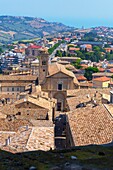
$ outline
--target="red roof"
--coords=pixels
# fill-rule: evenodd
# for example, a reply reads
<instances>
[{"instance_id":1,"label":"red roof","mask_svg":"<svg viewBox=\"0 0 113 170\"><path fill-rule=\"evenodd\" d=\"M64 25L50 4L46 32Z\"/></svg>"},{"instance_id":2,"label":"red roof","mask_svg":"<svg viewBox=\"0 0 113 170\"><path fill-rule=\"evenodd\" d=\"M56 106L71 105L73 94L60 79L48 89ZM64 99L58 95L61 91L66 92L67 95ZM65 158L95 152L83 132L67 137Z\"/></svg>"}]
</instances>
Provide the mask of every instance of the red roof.
<instances>
[{"instance_id":1,"label":"red roof","mask_svg":"<svg viewBox=\"0 0 113 170\"><path fill-rule=\"evenodd\" d=\"M103 82L110 81L110 78L109 78L105 76L103 77L94 78L93 81L99 81Z\"/></svg>"},{"instance_id":2,"label":"red roof","mask_svg":"<svg viewBox=\"0 0 113 170\"><path fill-rule=\"evenodd\" d=\"M88 80L82 75L78 76L77 79L78 81L83 80Z\"/></svg>"},{"instance_id":3,"label":"red roof","mask_svg":"<svg viewBox=\"0 0 113 170\"><path fill-rule=\"evenodd\" d=\"M24 53L25 51L25 49L15 49L13 50L17 53Z\"/></svg>"},{"instance_id":4,"label":"red roof","mask_svg":"<svg viewBox=\"0 0 113 170\"><path fill-rule=\"evenodd\" d=\"M70 40L70 38L65 38L65 40Z\"/></svg>"},{"instance_id":5,"label":"red roof","mask_svg":"<svg viewBox=\"0 0 113 170\"><path fill-rule=\"evenodd\" d=\"M103 68L99 68L100 73L101 72L104 72L106 70Z\"/></svg>"},{"instance_id":6,"label":"red roof","mask_svg":"<svg viewBox=\"0 0 113 170\"><path fill-rule=\"evenodd\" d=\"M38 49L42 48L42 46L32 45L31 45L27 48Z\"/></svg>"}]
</instances>

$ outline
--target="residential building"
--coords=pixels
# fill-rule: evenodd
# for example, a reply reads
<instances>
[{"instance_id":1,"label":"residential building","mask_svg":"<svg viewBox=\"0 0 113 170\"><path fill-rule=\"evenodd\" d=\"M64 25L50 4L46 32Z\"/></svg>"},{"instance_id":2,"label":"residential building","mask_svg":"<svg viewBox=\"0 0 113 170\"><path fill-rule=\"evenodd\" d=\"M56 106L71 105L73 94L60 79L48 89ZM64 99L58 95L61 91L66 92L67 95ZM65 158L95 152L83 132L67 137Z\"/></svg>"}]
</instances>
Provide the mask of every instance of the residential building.
<instances>
[{"instance_id":1,"label":"residential building","mask_svg":"<svg viewBox=\"0 0 113 170\"><path fill-rule=\"evenodd\" d=\"M36 92L29 96L27 96L23 99L19 100L12 104L7 104L3 105L0 109L1 111L0 120L1 124L0 129L0 148L4 150L16 153L16 152L20 152L38 150L42 150L47 151L51 149L55 149L54 138L54 126L53 121L54 123L55 109L55 103L56 103L55 99L49 98L48 97L47 93L43 92L38 86L37 92Z\"/></svg>"},{"instance_id":2,"label":"residential building","mask_svg":"<svg viewBox=\"0 0 113 170\"><path fill-rule=\"evenodd\" d=\"M29 45L27 49L26 47L25 53L27 57L38 57L39 55L39 49L43 48L42 47L37 45L30 45L30 47Z\"/></svg>"},{"instance_id":3,"label":"residential building","mask_svg":"<svg viewBox=\"0 0 113 170\"><path fill-rule=\"evenodd\" d=\"M110 80L111 79L105 76L103 77L94 78L92 81L93 83L93 87L96 88L108 88L109 86Z\"/></svg>"},{"instance_id":4,"label":"residential building","mask_svg":"<svg viewBox=\"0 0 113 170\"><path fill-rule=\"evenodd\" d=\"M11 97L12 101L13 102L18 99L20 98L20 94L25 92L26 93L30 93L34 91L35 87L35 85L38 85L38 78L37 76L29 75L23 76L25 75L16 75L18 76L14 75L16 76L8 75L1 75L0 78L0 92L3 96L3 94L8 96L6 97L8 98L5 98L10 100L10 96L13 96ZM34 84L34 88L33 86Z\"/></svg>"}]
</instances>

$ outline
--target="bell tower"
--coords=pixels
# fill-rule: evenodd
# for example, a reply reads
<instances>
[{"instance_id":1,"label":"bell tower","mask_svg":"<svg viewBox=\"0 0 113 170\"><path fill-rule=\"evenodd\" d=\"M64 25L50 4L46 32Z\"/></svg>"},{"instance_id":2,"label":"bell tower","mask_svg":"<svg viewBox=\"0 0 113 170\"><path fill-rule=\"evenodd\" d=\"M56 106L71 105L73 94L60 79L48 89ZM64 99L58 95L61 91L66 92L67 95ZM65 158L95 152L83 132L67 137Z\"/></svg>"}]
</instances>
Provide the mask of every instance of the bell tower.
<instances>
[{"instance_id":1,"label":"bell tower","mask_svg":"<svg viewBox=\"0 0 113 170\"><path fill-rule=\"evenodd\" d=\"M42 51L41 49L39 56L39 84L42 84L48 74L48 65L49 55L47 51Z\"/></svg>"}]
</instances>

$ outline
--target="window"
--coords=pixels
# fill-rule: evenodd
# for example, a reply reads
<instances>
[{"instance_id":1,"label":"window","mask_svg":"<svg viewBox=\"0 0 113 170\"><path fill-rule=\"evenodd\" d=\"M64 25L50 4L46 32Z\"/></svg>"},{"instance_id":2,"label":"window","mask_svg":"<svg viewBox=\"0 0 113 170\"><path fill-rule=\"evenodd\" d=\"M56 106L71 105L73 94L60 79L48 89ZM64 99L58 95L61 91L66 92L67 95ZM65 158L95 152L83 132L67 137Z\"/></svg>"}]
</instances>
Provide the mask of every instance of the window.
<instances>
[{"instance_id":1,"label":"window","mask_svg":"<svg viewBox=\"0 0 113 170\"><path fill-rule=\"evenodd\" d=\"M59 83L58 86L58 90L62 90L63 88L63 87L62 83Z\"/></svg>"},{"instance_id":2,"label":"window","mask_svg":"<svg viewBox=\"0 0 113 170\"><path fill-rule=\"evenodd\" d=\"M42 61L42 65L46 65L46 61Z\"/></svg>"},{"instance_id":3,"label":"window","mask_svg":"<svg viewBox=\"0 0 113 170\"><path fill-rule=\"evenodd\" d=\"M26 55L29 55L30 53L30 52L27 48L26 50Z\"/></svg>"},{"instance_id":4,"label":"window","mask_svg":"<svg viewBox=\"0 0 113 170\"><path fill-rule=\"evenodd\" d=\"M43 72L45 72L45 69L43 69Z\"/></svg>"},{"instance_id":5,"label":"window","mask_svg":"<svg viewBox=\"0 0 113 170\"><path fill-rule=\"evenodd\" d=\"M59 101L57 104L57 111L61 111L62 105L61 101L60 103Z\"/></svg>"},{"instance_id":6,"label":"window","mask_svg":"<svg viewBox=\"0 0 113 170\"><path fill-rule=\"evenodd\" d=\"M13 86L12 91L14 91L14 87Z\"/></svg>"},{"instance_id":7,"label":"window","mask_svg":"<svg viewBox=\"0 0 113 170\"><path fill-rule=\"evenodd\" d=\"M9 91L9 88L7 88L7 91Z\"/></svg>"},{"instance_id":8,"label":"window","mask_svg":"<svg viewBox=\"0 0 113 170\"><path fill-rule=\"evenodd\" d=\"M33 49L32 51L32 55L34 56L35 55L35 51Z\"/></svg>"}]
</instances>

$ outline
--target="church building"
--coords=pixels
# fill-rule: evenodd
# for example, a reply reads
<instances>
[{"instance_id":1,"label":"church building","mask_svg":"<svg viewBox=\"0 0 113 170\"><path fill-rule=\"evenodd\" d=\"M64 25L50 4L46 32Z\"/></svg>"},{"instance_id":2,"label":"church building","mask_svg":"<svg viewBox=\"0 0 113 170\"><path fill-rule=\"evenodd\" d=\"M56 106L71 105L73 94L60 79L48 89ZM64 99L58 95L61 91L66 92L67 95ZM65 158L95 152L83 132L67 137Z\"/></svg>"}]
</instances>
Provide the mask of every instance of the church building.
<instances>
[{"instance_id":1,"label":"church building","mask_svg":"<svg viewBox=\"0 0 113 170\"><path fill-rule=\"evenodd\" d=\"M66 104L67 90L79 89L79 83L77 79L73 73L65 68L66 67L62 65L57 63L49 64L49 54L46 52L42 52L42 55L40 52L39 65L39 82L41 86L43 91L45 91L49 93L49 97L51 98L55 98L57 101L56 110L59 111L65 111L66 109Z\"/></svg>"}]
</instances>

